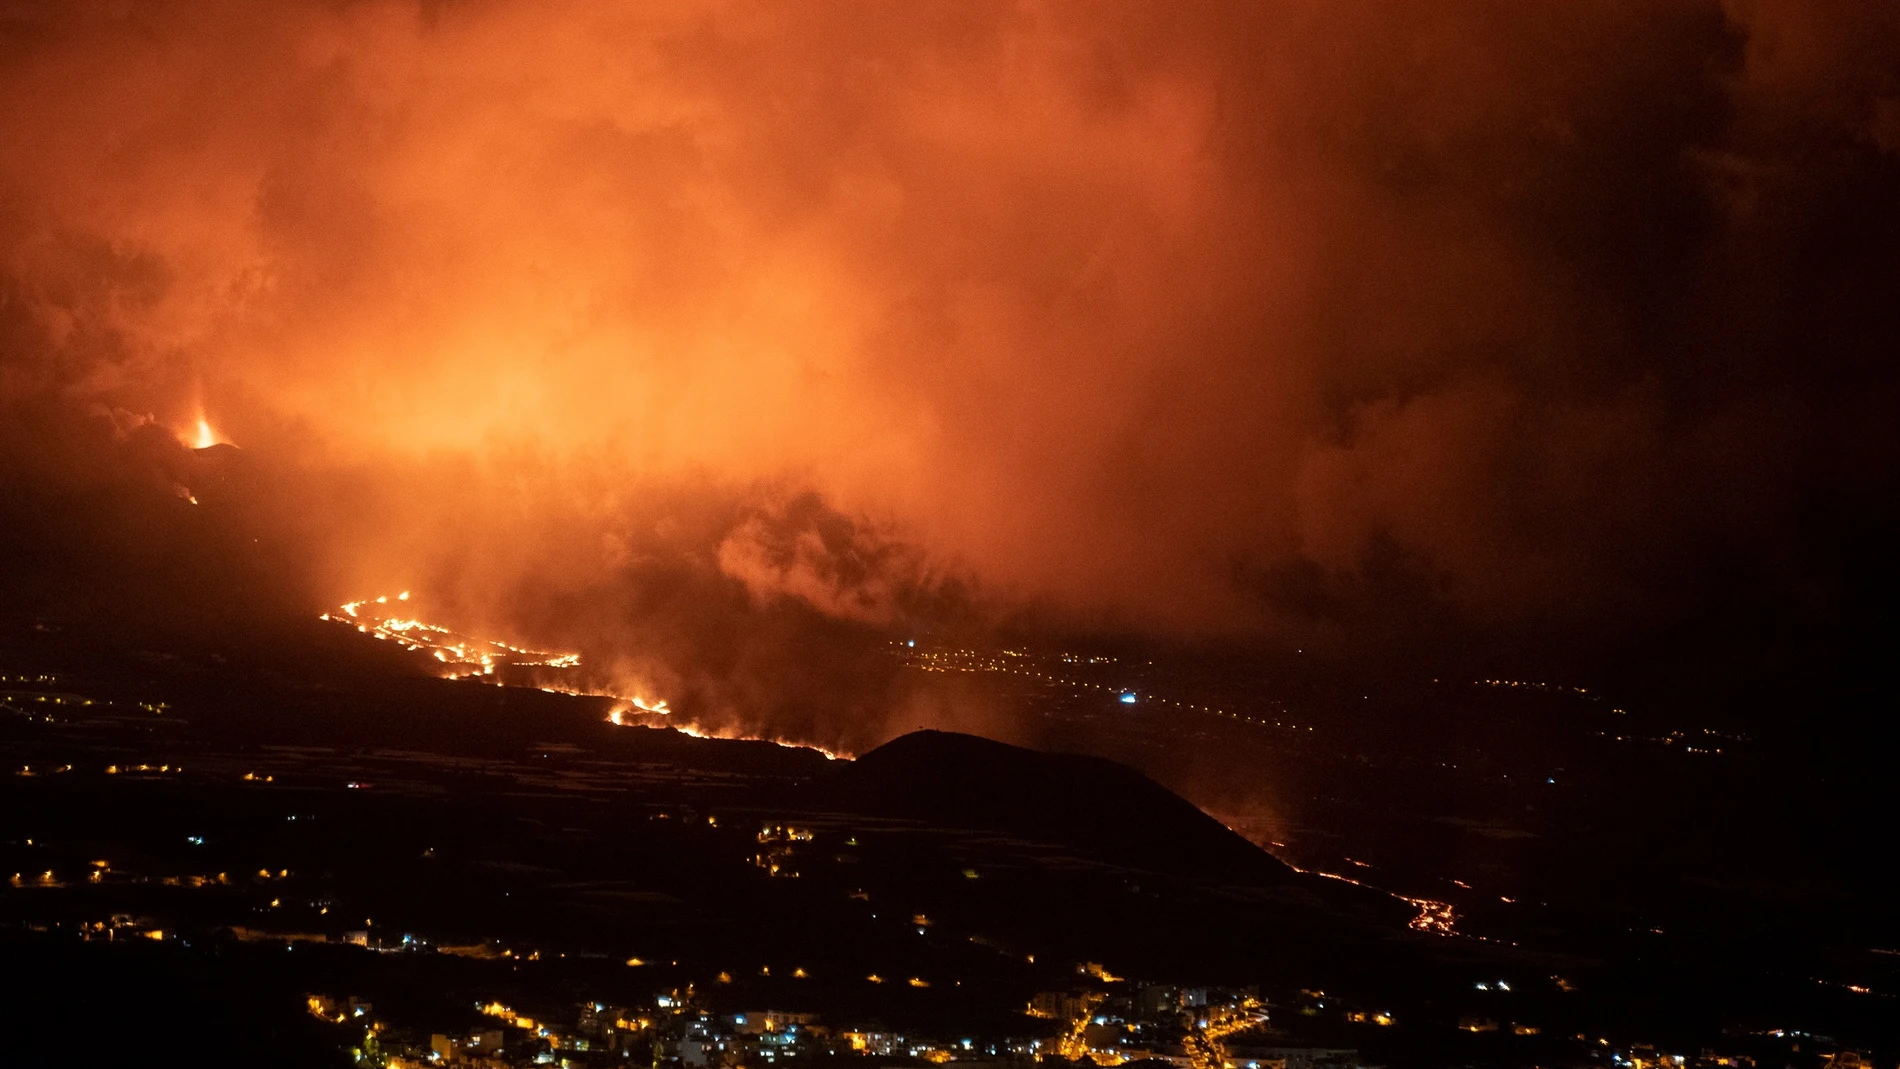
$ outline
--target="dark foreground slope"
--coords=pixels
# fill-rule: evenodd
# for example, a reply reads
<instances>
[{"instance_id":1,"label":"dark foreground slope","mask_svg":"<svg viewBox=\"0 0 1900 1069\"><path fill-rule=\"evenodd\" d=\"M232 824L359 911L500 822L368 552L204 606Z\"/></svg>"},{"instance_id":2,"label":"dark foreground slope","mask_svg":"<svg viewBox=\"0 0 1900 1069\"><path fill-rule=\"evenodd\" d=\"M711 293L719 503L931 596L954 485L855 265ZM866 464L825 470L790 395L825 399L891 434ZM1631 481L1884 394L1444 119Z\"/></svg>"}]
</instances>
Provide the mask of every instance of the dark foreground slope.
<instances>
[{"instance_id":1,"label":"dark foreground slope","mask_svg":"<svg viewBox=\"0 0 1900 1069\"><path fill-rule=\"evenodd\" d=\"M611 725L599 700L413 676L394 662L267 656L252 646L116 653L35 630L0 648L3 673L24 679L0 716L0 849L0 953L34 975L35 995L0 1006L9 1066L60 1061L80 1033L118 1064L153 1064L213 1033L219 1053L277 1064L341 1064L309 1046L305 994L361 995L394 1027L420 1034L478 1027L472 1007L498 1000L558 1022L584 1004L653 1009L689 990L694 1013L809 1012L835 1030L877 1027L935 1039L1045 1040L1058 1023L1021 1012L1038 992L1255 991L1295 1037L1365 1050L1368 1065L1557 1064L1559 1037L1709 1031L1720 1018L1667 1001L1615 962L1560 961L1489 941L1410 932L1417 907L1371 890L1291 870L1144 776L1110 761L1016 748L970 736L920 731L845 763L807 751ZM1534 1024L1539 1032L1474 1034L1457 1027L1465 1017ZM139 1014L97 1014L89 998L123 999L144 992Z\"/></svg>"}]
</instances>

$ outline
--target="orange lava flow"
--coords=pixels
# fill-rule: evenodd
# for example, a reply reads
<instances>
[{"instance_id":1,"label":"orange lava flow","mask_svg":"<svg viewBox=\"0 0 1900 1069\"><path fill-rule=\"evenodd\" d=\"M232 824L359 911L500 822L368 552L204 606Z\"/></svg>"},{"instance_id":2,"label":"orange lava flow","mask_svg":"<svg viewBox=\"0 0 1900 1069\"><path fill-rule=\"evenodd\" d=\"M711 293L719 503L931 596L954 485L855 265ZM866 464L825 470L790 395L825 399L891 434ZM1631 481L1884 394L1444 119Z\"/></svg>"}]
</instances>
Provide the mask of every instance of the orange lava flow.
<instances>
[{"instance_id":1,"label":"orange lava flow","mask_svg":"<svg viewBox=\"0 0 1900 1069\"><path fill-rule=\"evenodd\" d=\"M530 685L545 692L614 699L618 704L604 719L616 726L666 727L693 737L765 742L787 747L814 750L829 759L848 759L853 756L812 744L702 725L694 721L676 720L667 701L558 682L514 683L496 673L506 669L551 669L564 674L581 666L581 654L534 650L493 639L475 638L391 609L411 602L411 592L403 591L392 597L385 595L343 603L336 612L322 613L319 619L344 625L374 639L397 642L410 651L425 652L450 669L441 677L450 680L480 678L500 686ZM643 720L666 716L666 721Z\"/></svg>"}]
</instances>

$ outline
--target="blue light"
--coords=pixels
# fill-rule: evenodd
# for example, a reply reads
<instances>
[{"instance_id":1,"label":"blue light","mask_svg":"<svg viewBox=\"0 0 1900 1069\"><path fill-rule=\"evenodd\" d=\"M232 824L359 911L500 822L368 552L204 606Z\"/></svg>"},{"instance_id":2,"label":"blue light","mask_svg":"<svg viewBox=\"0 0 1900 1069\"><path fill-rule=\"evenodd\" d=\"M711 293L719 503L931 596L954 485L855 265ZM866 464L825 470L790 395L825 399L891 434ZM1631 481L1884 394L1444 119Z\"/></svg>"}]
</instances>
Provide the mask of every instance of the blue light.
<instances>
[{"instance_id":1,"label":"blue light","mask_svg":"<svg viewBox=\"0 0 1900 1069\"><path fill-rule=\"evenodd\" d=\"M1119 696L1119 701L1124 704L1135 704L1137 701L1137 695L1125 692Z\"/></svg>"}]
</instances>

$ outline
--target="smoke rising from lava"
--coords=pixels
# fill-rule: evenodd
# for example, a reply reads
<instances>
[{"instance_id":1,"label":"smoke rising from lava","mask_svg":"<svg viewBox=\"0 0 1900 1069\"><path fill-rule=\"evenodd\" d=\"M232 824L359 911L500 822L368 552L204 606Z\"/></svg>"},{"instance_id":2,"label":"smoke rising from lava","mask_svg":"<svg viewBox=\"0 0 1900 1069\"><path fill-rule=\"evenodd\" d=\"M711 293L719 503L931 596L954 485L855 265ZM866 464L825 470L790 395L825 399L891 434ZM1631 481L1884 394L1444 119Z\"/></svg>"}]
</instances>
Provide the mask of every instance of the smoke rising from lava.
<instances>
[{"instance_id":1,"label":"smoke rising from lava","mask_svg":"<svg viewBox=\"0 0 1900 1069\"><path fill-rule=\"evenodd\" d=\"M172 6L15 4L0 29L0 230L5 403L16 413L54 408L189 429L201 409L260 472L247 512L297 563L275 581L318 608L377 589L428 589L471 626L571 649L752 716L879 723L906 700L879 671L803 651L887 631L1031 620L1140 633L1366 645L1433 627L1568 635L1588 649L1705 614L1736 583L1821 605L1841 580L1838 547L1806 526L1815 505L1881 515L1894 470L1892 350L1900 273L1900 17L1876 4L1817 9L1786 2L1279 4L1169 11L1146 5L980 4L191 3ZM95 483L105 419L47 445L16 420L9 478Z\"/></svg>"}]
</instances>

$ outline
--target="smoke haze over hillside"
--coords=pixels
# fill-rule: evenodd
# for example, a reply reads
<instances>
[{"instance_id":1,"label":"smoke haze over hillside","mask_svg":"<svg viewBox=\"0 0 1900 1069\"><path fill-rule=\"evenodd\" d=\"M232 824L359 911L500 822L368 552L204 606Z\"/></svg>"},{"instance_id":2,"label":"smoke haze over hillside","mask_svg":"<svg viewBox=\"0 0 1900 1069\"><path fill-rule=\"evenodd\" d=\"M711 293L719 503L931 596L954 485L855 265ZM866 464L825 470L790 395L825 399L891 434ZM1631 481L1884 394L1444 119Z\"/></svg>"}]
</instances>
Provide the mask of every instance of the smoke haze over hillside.
<instances>
[{"instance_id":1,"label":"smoke haze over hillside","mask_svg":"<svg viewBox=\"0 0 1900 1069\"><path fill-rule=\"evenodd\" d=\"M153 584L242 573L243 596L309 612L359 594L413 586L467 625L577 649L604 670L823 735L813 717L882 721L905 697L886 672L836 650L912 630L1039 629L1443 658L1488 640L1576 671L1697 630L1845 627L1890 573L1900 261L1900 17L1882 4L1722 3L1126 5L990 4L192 3L11 4L0 23L0 358L15 559L45 562L19 589L111 562ZM203 418L244 452L216 473L171 438Z\"/></svg>"}]
</instances>

